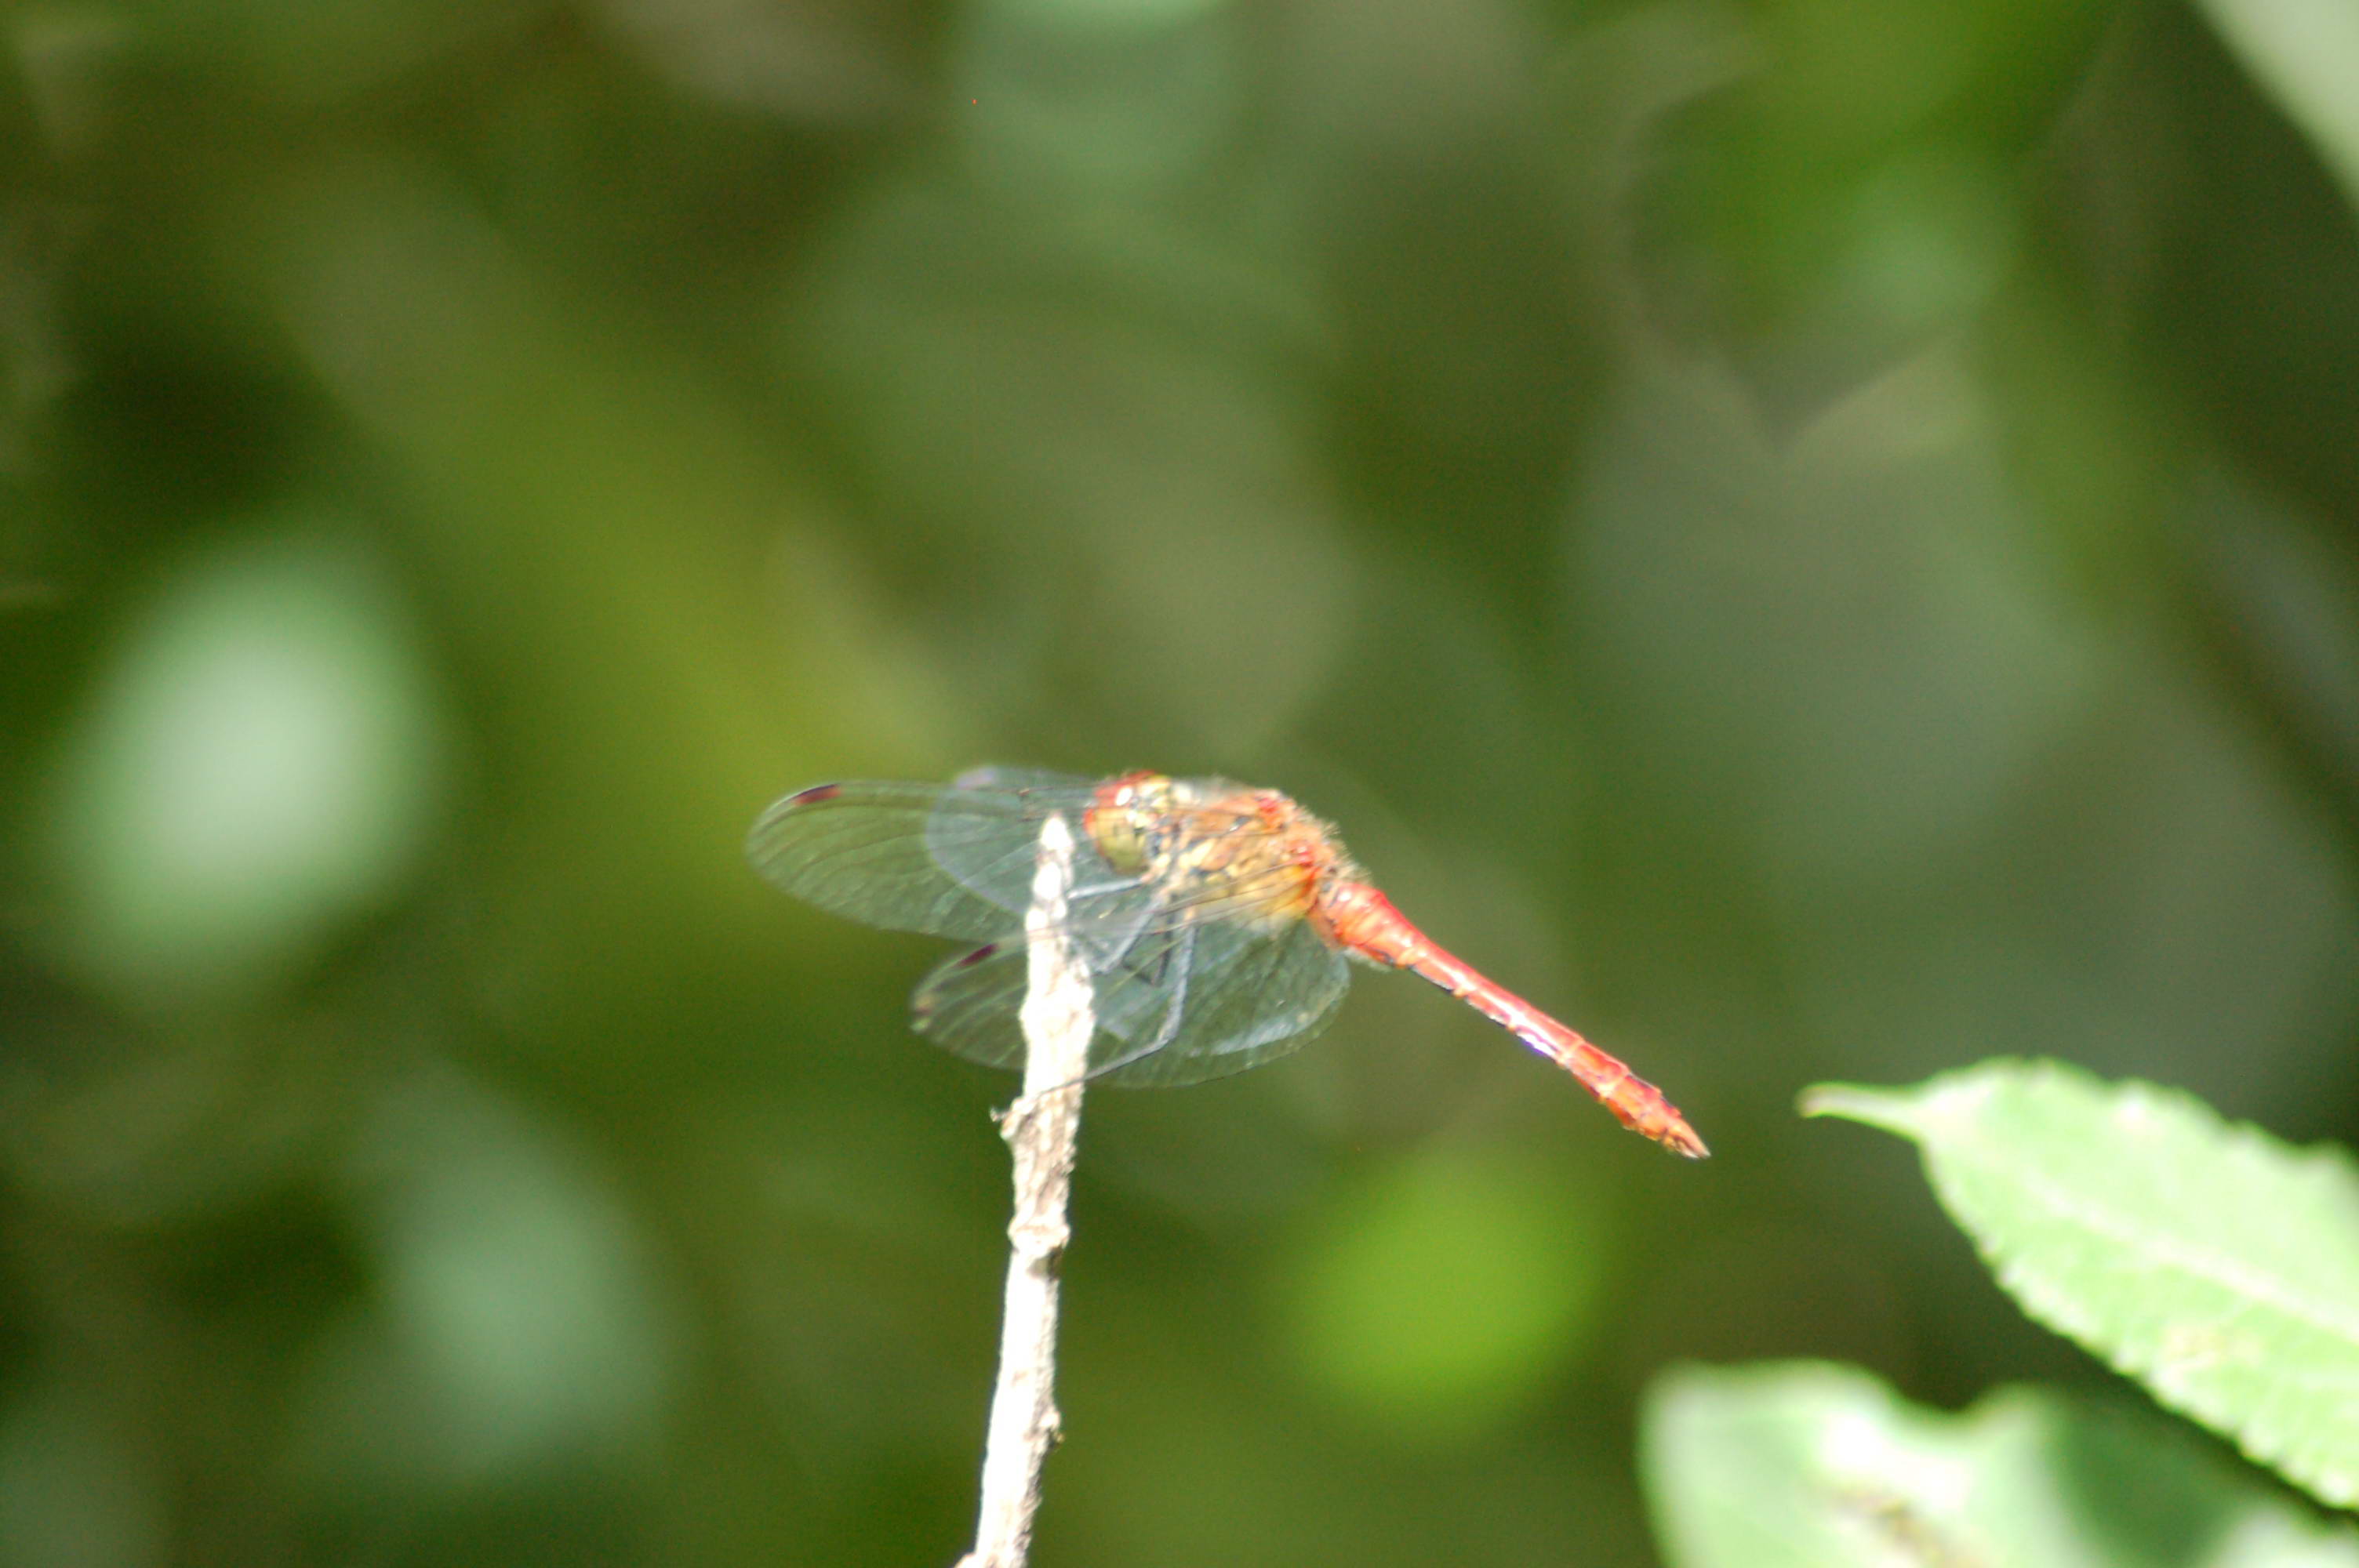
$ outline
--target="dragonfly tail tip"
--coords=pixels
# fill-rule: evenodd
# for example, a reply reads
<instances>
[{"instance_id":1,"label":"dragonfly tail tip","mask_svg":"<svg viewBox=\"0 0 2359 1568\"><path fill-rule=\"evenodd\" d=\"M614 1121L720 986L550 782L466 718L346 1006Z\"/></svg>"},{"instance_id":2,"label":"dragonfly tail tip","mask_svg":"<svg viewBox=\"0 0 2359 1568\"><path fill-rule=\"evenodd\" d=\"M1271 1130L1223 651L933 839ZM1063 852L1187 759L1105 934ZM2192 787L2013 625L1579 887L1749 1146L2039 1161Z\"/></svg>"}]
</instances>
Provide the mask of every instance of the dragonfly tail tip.
<instances>
[{"instance_id":1,"label":"dragonfly tail tip","mask_svg":"<svg viewBox=\"0 0 2359 1568\"><path fill-rule=\"evenodd\" d=\"M1710 1157L1710 1151L1701 1139L1682 1119L1675 1119L1658 1136L1658 1141L1671 1152L1688 1159L1699 1160Z\"/></svg>"}]
</instances>

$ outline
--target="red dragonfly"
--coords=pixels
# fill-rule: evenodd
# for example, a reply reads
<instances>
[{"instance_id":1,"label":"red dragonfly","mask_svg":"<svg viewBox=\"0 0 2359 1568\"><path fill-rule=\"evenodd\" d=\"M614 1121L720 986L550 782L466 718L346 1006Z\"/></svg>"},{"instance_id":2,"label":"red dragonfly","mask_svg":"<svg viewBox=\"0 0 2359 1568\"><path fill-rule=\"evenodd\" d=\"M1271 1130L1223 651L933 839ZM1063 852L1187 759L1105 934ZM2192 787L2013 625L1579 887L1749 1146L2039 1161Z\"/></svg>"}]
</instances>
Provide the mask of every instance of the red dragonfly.
<instances>
[{"instance_id":1,"label":"red dragonfly","mask_svg":"<svg viewBox=\"0 0 2359 1568\"><path fill-rule=\"evenodd\" d=\"M1568 1071L1625 1126L1690 1159L1709 1151L1663 1094L1615 1058L1434 944L1365 879L1328 825L1283 795L1214 779L1182 780L1141 771L1102 781L1027 771L984 768L947 785L864 781L817 785L780 799L753 827L747 854L766 880L824 910L875 925L982 944L938 967L914 993L914 1027L946 1050L985 1065L1021 1068L1027 1049L1016 1018L1028 982L1023 919L1031 899L1039 827L1054 813L1079 827L1065 935L1093 979L1097 1032L1091 1045L1091 1076L1123 1085L1180 1085L1228 1075L1295 1050L1327 1024L1349 984L1346 957L1415 973L1460 999Z\"/></svg>"}]
</instances>

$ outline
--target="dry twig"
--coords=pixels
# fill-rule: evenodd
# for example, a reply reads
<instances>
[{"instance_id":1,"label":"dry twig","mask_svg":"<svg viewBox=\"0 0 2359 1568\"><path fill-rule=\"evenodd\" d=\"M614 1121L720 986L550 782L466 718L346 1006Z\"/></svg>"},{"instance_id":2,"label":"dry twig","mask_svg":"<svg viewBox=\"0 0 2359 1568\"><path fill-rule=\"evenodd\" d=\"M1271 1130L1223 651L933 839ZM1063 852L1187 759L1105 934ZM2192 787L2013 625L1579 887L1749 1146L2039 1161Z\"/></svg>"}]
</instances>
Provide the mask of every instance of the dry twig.
<instances>
[{"instance_id":1,"label":"dry twig","mask_svg":"<svg viewBox=\"0 0 2359 1568\"><path fill-rule=\"evenodd\" d=\"M1043 1461L1060 1433L1053 1393L1059 1261L1070 1237L1067 1212L1089 1044L1094 1028L1093 986L1062 933L1074 845L1063 817L1052 815L1043 826L1031 907L1027 914L1028 989L1020 1018L1028 1048L1023 1094L998 1119L1013 1156L1015 1194L998 1376L989 1419L976 1542L957 1568L1022 1568L1027 1562Z\"/></svg>"}]
</instances>

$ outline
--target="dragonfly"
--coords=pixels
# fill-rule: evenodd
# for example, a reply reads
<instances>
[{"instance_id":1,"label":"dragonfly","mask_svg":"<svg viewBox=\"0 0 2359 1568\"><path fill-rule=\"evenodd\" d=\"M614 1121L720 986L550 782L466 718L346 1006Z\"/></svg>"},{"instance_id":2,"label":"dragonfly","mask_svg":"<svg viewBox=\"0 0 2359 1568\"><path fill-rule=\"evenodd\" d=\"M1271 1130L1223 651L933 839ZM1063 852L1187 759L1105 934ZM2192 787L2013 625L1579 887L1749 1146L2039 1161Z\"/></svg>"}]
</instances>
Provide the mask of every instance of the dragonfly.
<instances>
[{"instance_id":1,"label":"dragonfly","mask_svg":"<svg viewBox=\"0 0 2359 1568\"><path fill-rule=\"evenodd\" d=\"M751 828L746 853L759 874L787 893L855 922L973 944L928 974L912 997L913 1027L934 1044L973 1062L1021 1069L1027 1051L1017 1016L1027 987L1026 914L1031 903L1040 828L1056 814L1074 831L1074 864L1062 935L1092 979L1095 1016L1087 1077L1122 1086L1179 1086L1229 1075L1293 1052L1326 1027L1349 987L1349 960L1414 973L1457 998L1568 1072L1625 1127L1689 1159L1709 1150L1661 1091L1571 1028L1476 971L1413 925L1353 861L1331 826L1282 794L1215 778L1182 779L1141 770L1102 780L1028 770L984 767L948 784L847 781L808 787L775 802Z\"/></svg>"}]
</instances>

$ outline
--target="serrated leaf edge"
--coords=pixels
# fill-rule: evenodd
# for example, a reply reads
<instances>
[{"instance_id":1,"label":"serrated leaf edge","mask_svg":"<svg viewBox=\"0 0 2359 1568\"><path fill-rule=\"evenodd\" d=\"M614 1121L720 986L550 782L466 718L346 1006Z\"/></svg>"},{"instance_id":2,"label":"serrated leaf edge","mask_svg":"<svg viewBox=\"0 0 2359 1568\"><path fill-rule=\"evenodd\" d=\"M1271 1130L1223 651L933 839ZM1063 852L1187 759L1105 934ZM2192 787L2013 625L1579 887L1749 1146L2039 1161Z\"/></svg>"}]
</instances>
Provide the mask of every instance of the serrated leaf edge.
<instances>
[{"instance_id":1,"label":"serrated leaf edge","mask_svg":"<svg viewBox=\"0 0 2359 1568\"><path fill-rule=\"evenodd\" d=\"M1962 1215L1944 1164L1992 1171L1987 1162L1970 1162L1920 1140L1922 1157L1938 1198L2000 1282L2030 1317L2069 1338L2109 1366L2136 1379L2159 1403L2230 1437L2249 1458L2277 1469L2330 1504L2346 1509L2359 1503L2359 1476L2309 1461L2298 1449L2247 1430L2250 1418L2238 1418L2167 1377L2164 1363L2125 1346L2114 1346L2071 1303L2070 1292L2050 1291L2019 1254L1984 1238ZM2135 1090L2192 1108L2244 1142L2261 1134L2247 1124L2225 1122L2212 1108L2194 1097L2135 1079L2113 1084L2070 1069L2061 1076L2078 1077L2110 1095ZM2010 1172L2006 1178L2026 1188L2054 1215L2113 1239L2122 1239L2120 1227L2086 1224L2069 1200L2050 1201L2051 1184ZM2280 1306L2289 1315L2359 1346L2359 1319L2303 1304Z\"/></svg>"}]
</instances>

